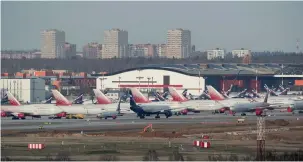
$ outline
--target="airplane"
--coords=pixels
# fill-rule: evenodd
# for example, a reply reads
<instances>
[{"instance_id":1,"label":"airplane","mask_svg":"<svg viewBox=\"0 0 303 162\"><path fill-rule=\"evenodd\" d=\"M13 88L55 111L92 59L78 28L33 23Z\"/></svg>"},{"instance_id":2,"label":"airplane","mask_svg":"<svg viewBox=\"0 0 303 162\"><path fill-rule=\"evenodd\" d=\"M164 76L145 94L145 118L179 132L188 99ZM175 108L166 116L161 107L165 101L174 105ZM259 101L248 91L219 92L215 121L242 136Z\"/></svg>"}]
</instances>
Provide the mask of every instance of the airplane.
<instances>
[{"instance_id":1,"label":"airplane","mask_svg":"<svg viewBox=\"0 0 303 162\"><path fill-rule=\"evenodd\" d=\"M259 102L243 103L235 103L234 105L230 106L230 113L234 115L236 114L234 113L241 113L241 116L245 116L247 112L255 112L256 114L256 116L261 116L265 110L268 110L279 109L272 104L268 103L268 97L270 92L269 90L266 94L266 95L263 102Z\"/></svg>"},{"instance_id":2,"label":"airplane","mask_svg":"<svg viewBox=\"0 0 303 162\"><path fill-rule=\"evenodd\" d=\"M173 98L174 102L175 101L181 102L185 104L196 111L213 111L223 113L228 109L229 105L231 105L231 102L236 102L232 100L237 100L235 99L225 99L224 96L217 91L211 86L209 86L207 87L211 100L202 100L204 101L198 100L189 100L185 98L185 97L178 93L174 87L168 87L170 93ZM239 102L249 102L246 100L240 99ZM220 103L218 102L219 100L220 102Z\"/></svg>"},{"instance_id":3,"label":"airplane","mask_svg":"<svg viewBox=\"0 0 303 162\"><path fill-rule=\"evenodd\" d=\"M113 111L112 109L116 108L118 104L84 104L86 105L76 104L74 105L63 96L60 92L56 90L52 90L52 92L57 102L57 106L59 106L65 112L68 114L78 114L93 115L102 116L102 114Z\"/></svg>"},{"instance_id":4,"label":"airplane","mask_svg":"<svg viewBox=\"0 0 303 162\"><path fill-rule=\"evenodd\" d=\"M121 114L121 110L120 106L121 102L121 98L119 98L119 100L116 111L106 111L101 113L97 115L97 118L102 119L102 118L106 119L109 118L116 119L118 115L119 117Z\"/></svg>"},{"instance_id":5,"label":"airplane","mask_svg":"<svg viewBox=\"0 0 303 162\"><path fill-rule=\"evenodd\" d=\"M247 91L247 89L245 89L236 95L234 96L229 96L231 92L233 86L232 84L227 92L226 92L222 90L221 94L226 98L245 98L246 96L245 95Z\"/></svg>"},{"instance_id":6,"label":"airplane","mask_svg":"<svg viewBox=\"0 0 303 162\"><path fill-rule=\"evenodd\" d=\"M120 108L121 106L121 112L125 112L123 113L119 113L119 115L123 115L125 113L129 112L130 108L129 110L129 104L127 103L112 103L112 101L102 93L102 91L97 89L93 89L93 91L96 97L97 101L95 104L97 104L104 105L105 109L112 108L114 108L118 106L118 104ZM119 102L121 102L122 98L120 96L119 98Z\"/></svg>"},{"instance_id":7,"label":"airplane","mask_svg":"<svg viewBox=\"0 0 303 162\"><path fill-rule=\"evenodd\" d=\"M12 119L23 119L23 120L27 117L25 116L30 116L33 118L41 118L41 116L48 116L56 114L60 114L64 111L58 107L51 105L47 106L43 104L23 105L21 105L19 101L8 91L7 90L7 95L10 105L6 106L7 105L1 105L1 117L13 116L12 117Z\"/></svg>"},{"instance_id":8,"label":"airplane","mask_svg":"<svg viewBox=\"0 0 303 162\"><path fill-rule=\"evenodd\" d=\"M282 90L280 94L279 94L273 90L269 88L266 84L264 84L264 88L269 91L270 91L270 95L273 96L287 95L287 93L290 89L289 88L285 88L285 90L282 86L282 85L279 86L281 90Z\"/></svg>"},{"instance_id":9,"label":"airplane","mask_svg":"<svg viewBox=\"0 0 303 162\"><path fill-rule=\"evenodd\" d=\"M292 101L287 109L287 112L292 112L297 111L302 112L303 110L303 100L295 100L293 101Z\"/></svg>"},{"instance_id":10,"label":"airplane","mask_svg":"<svg viewBox=\"0 0 303 162\"><path fill-rule=\"evenodd\" d=\"M160 118L160 114L163 114L168 118L172 116L172 113L170 105L166 104L160 105L152 105L148 103L144 104L136 104L136 103L132 95L130 95L130 109L137 114L140 118L140 119L144 119L146 117L144 116L149 116L153 114L156 114L155 118L157 119Z\"/></svg>"},{"instance_id":11,"label":"airplane","mask_svg":"<svg viewBox=\"0 0 303 162\"><path fill-rule=\"evenodd\" d=\"M195 100L204 99L202 98L208 99L208 95L207 95L206 91L202 92L202 94L200 95L193 95L190 93L188 94L189 98L188 99L187 94L188 90L186 88L182 93L182 94L186 99Z\"/></svg>"},{"instance_id":12,"label":"airplane","mask_svg":"<svg viewBox=\"0 0 303 162\"><path fill-rule=\"evenodd\" d=\"M188 112L188 106L179 102L172 102L168 101L152 102L152 101L147 99L137 88L130 88L130 92L135 102L138 103L147 105L156 106L167 105L171 108L174 113L174 114L179 115L181 114L186 115Z\"/></svg>"}]
</instances>

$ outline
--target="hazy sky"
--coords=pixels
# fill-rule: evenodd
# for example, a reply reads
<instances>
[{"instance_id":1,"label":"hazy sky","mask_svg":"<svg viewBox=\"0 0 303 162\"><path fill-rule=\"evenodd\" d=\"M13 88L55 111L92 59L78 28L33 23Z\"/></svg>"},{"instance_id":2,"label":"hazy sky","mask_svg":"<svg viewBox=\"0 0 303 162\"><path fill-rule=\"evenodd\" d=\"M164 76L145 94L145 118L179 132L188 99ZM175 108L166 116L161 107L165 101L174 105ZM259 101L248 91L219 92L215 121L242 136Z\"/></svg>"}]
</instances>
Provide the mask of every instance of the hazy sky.
<instances>
[{"instance_id":1,"label":"hazy sky","mask_svg":"<svg viewBox=\"0 0 303 162\"><path fill-rule=\"evenodd\" d=\"M192 34L192 44L195 44L197 50L204 50L218 47L230 50L243 47L258 51L271 50L296 51L296 39L299 38L303 41L303 23L302 19L303 11L303 2L155 2L57 2L2 2L1 9L1 39L2 49L31 49L35 48L40 49L40 31L44 29L55 28L66 32L66 41L77 44L78 51L85 44L92 41L103 42L103 31L112 28L119 28L127 30L129 35L129 43L165 43L167 30L173 28L183 28L191 30ZM303 46L301 42L301 50Z\"/></svg>"}]
</instances>

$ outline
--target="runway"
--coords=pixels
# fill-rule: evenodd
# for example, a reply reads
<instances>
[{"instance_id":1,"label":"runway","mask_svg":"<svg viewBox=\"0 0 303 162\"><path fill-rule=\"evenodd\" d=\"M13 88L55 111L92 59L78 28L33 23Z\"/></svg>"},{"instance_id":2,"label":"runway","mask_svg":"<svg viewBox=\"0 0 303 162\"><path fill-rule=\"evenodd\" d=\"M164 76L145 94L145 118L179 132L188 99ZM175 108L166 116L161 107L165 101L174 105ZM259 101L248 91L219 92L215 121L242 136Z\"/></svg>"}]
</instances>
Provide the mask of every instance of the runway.
<instances>
[{"instance_id":1,"label":"runway","mask_svg":"<svg viewBox=\"0 0 303 162\"><path fill-rule=\"evenodd\" d=\"M25 120L13 120L10 118L1 118L1 126L2 130L14 130L27 131L36 130L43 125L44 129L57 130L61 130L78 129L78 130L90 128L95 128L101 130L115 129L118 125L119 127L127 125L136 125L159 124L183 124L190 123L197 124L195 123L208 124L227 124L236 123L238 119L243 117L239 116L234 116L222 114L199 113L197 114L192 114L177 116L173 116L169 118L166 118L162 115L160 119L155 119L154 116L147 117L144 119L140 119L136 117L136 114L126 114L123 116L119 116L116 120L110 119L98 119L93 116L89 116L84 119L48 119L47 117L43 117L40 119L34 119L28 118ZM288 120L296 120L301 116L275 112L268 116L267 120L283 119ZM257 117L253 114L249 114L245 117L245 121L256 121Z\"/></svg>"}]
</instances>

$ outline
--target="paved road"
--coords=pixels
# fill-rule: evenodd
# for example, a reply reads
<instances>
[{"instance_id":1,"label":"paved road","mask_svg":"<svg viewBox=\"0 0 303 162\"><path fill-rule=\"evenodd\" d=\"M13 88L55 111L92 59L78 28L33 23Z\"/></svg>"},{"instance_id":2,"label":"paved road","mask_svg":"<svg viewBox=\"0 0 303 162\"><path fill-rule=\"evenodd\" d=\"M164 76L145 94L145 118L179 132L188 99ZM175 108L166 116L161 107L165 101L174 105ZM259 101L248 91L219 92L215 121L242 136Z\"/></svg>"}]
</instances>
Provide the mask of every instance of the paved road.
<instances>
[{"instance_id":1,"label":"paved road","mask_svg":"<svg viewBox=\"0 0 303 162\"><path fill-rule=\"evenodd\" d=\"M77 129L88 128L109 129L113 129L117 126L126 125L146 125L151 123L156 124L154 123L162 124L166 123L173 124L196 123L211 124L218 123L227 124L236 122L237 119L242 117L237 116L233 116L221 114L217 114L215 115L207 113L201 113L197 114L191 114L183 116L173 116L167 119L163 116L159 119L155 120L154 116L148 117L145 119L141 119L137 118L135 114L127 114L123 116L119 117L115 120L109 119L106 120L102 119L103 120L98 119L93 116L89 116L85 119L56 119L52 120L45 117L38 119L14 120L11 120L11 118L1 118L1 124L2 130L36 130L39 126L43 125L44 128L49 129L57 129L55 130L64 129ZM287 120L299 118L301 117L297 115L293 116L289 114L281 113L275 113L270 115L267 120L283 119ZM258 118L253 114L249 114L246 118L246 121L254 121ZM46 122L51 122L50 125L43 124Z\"/></svg>"}]
</instances>

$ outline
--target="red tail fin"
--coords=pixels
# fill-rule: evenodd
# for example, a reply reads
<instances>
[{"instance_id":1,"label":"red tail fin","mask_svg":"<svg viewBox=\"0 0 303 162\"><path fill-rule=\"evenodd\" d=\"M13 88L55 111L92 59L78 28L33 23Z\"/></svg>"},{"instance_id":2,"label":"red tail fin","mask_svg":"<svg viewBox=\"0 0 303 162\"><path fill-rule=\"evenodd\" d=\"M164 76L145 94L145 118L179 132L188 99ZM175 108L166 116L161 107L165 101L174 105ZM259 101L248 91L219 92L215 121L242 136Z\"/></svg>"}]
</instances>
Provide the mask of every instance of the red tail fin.
<instances>
[{"instance_id":1,"label":"red tail fin","mask_svg":"<svg viewBox=\"0 0 303 162\"><path fill-rule=\"evenodd\" d=\"M20 106L21 105L19 101L8 91L5 93L7 93L8 99L10 104L14 106Z\"/></svg>"},{"instance_id":2,"label":"red tail fin","mask_svg":"<svg viewBox=\"0 0 303 162\"><path fill-rule=\"evenodd\" d=\"M174 87L168 87L170 93L173 98L173 101L177 101L182 102L189 100L185 98L182 94L178 93Z\"/></svg>"},{"instance_id":3,"label":"red tail fin","mask_svg":"<svg viewBox=\"0 0 303 162\"><path fill-rule=\"evenodd\" d=\"M219 93L216 89L209 85L207 86L206 86L209 93L209 95L211 98L211 100L225 100L224 96L221 96L223 95Z\"/></svg>"},{"instance_id":4,"label":"red tail fin","mask_svg":"<svg viewBox=\"0 0 303 162\"><path fill-rule=\"evenodd\" d=\"M132 95L136 103L145 103L152 102L147 99L149 98L147 98L136 88L130 88L130 89L132 93Z\"/></svg>"},{"instance_id":5,"label":"red tail fin","mask_svg":"<svg viewBox=\"0 0 303 162\"><path fill-rule=\"evenodd\" d=\"M97 99L98 104L108 104L112 103L101 91L97 89L93 89L95 95Z\"/></svg>"},{"instance_id":6,"label":"red tail fin","mask_svg":"<svg viewBox=\"0 0 303 162\"><path fill-rule=\"evenodd\" d=\"M58 90L52 90L52 92L56 100L56 105L67 106L72 105L72 103L65 98Z\"/></svg>"}]
</instances>

